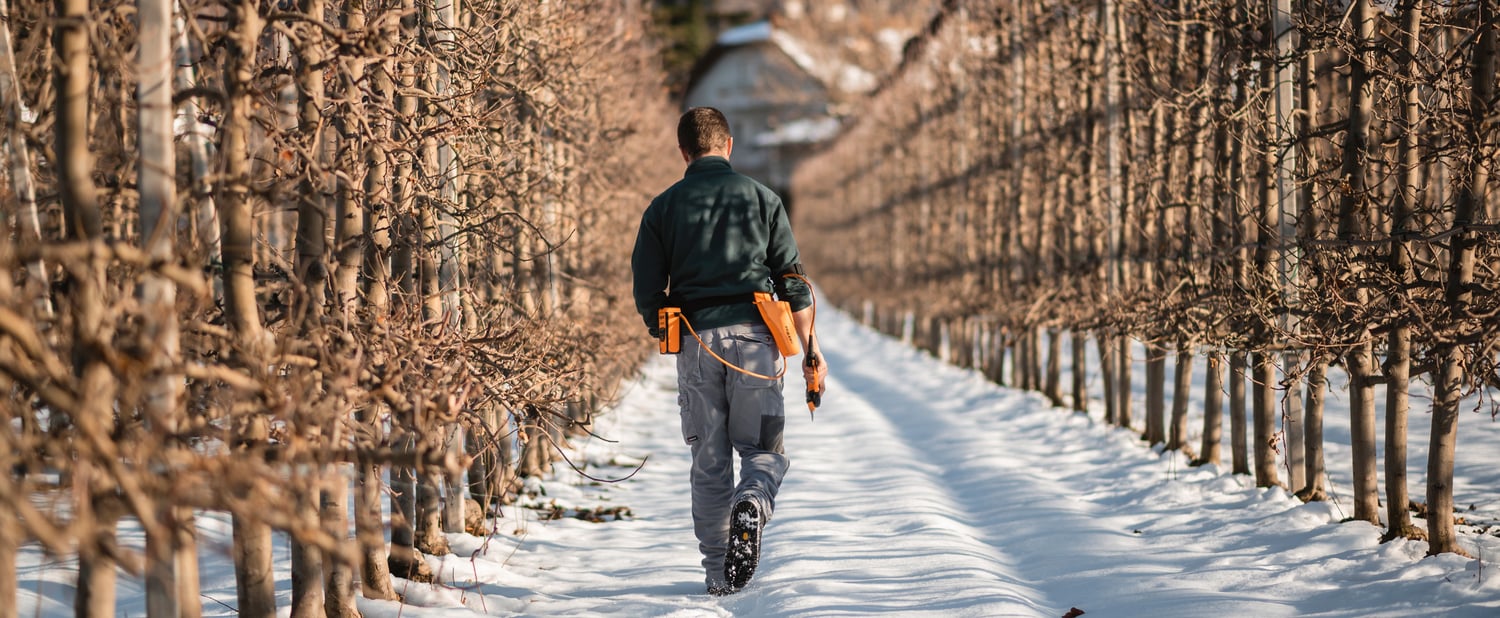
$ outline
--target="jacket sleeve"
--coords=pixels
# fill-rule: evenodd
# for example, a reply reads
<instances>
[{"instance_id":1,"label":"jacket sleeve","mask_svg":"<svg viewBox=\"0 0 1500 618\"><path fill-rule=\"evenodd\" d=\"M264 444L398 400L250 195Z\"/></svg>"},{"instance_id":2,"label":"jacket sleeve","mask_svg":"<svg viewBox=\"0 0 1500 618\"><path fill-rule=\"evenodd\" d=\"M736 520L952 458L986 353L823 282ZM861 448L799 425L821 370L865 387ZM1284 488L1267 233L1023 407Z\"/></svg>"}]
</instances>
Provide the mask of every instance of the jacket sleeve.
<instances>
[{"instance_id":1,"label":"jacket sleeve","mask_svg":"<svg viewBox=\"0 0 1500 618\"><path fill-rule=\"evenodd\" d=\"M653 209L649 208L643 214L631 260L633 279L633 294L636 307L649 331L654 333L657 327L657 311L666 304L669 270L658 222L652 217Z\"/></svg>"},{"instance_id":2,"label":"jacket sleeve","mask_svg":"<svg viewBox=\"0 0 1500 618\"><path fill-rule=\"evenodd\" d=\"M781 277L781 273L800 263L800 254L789 224L789 220L784 206L779 197L772 194L767 201L770 207L769 226L769 239L766 257L766 265L773 279L773 285L779 298L788 302L792 311L801 311L812 304L810 288L801 279Z\"/></svg>"}]
</instances>

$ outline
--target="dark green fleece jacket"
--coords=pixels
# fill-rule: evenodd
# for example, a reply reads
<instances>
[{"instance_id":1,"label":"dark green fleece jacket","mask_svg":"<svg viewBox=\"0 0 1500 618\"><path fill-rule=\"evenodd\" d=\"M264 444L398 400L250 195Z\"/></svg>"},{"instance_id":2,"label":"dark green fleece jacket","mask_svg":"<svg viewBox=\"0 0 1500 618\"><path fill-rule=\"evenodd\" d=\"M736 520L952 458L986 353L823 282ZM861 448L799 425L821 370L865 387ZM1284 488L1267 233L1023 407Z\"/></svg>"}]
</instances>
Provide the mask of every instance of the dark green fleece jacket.
<instances>
[{"instance_id":1,"label":"dark green fleece jacket","mask_svg":"<svg viewBox=\"0 0 1500 618\"><path fill-rule=\"evenodd\" d=\"M724 157L711 156L698 159L689 164L683 178L654 199L643 214L632 258L635 305L649 329L656 329L658 308L668 305L668 291L675 305L712 298L773 291L772 276L799 263L799 254L784 206L777 194L749 177L736 173ZM692 327L699 330L735 324L760 322L761 317L749 301L698 309L687 314ZM798 279L775 281L775 292L797 312L812 304L809 288Z\"/></svg>"}]
</instances>

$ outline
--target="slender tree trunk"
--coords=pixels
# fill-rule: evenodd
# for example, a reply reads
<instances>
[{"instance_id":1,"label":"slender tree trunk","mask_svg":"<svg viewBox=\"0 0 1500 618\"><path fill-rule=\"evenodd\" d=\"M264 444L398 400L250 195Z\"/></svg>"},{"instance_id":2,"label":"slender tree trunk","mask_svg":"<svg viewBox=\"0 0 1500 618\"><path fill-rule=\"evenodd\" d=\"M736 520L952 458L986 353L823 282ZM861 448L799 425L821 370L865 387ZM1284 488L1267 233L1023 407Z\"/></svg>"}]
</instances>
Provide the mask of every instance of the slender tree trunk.
<instances>
[{"instance_id":1,"label":"slender tree trunk","mask_svg":"<svg viewBox=\"0 0 1500 618\"><path fill-rule=\"evenodd\" d=\"M18 618L18 594L19 588L17 564L17 556L21 539L21 523L12 509L0 509L0 618ZM4 464L6 470L11 469L14 459L7 449L7 445L0 441L0 463ZM8 381L0 377L0 387L9 387ZM5 420L8 426L10 419L10 414L5 414ZM11 485L11 479L6 479L1 482ZM12 495L6 495L6 499L17 499ZM10 290L0 289L0 293Z\"/></svg>"},{"instance_id":2,"label":"slender tree trunk","mask_svg":"<svg viewBox=\"0 0 1500 618\"><path fill-rule=\"evenodd\" d=\"M382 466L367 460L360 460L358 464L358 489L354 514L356 534L361 550L361 575L362 593L366 598L380 600L393 600L397 598L391 580L391 573L385 538L385 527L381 511L381 502L383 486L381 476ZM383 432L379 415L369 410L361 410L358 420L372 433L379 437ZM391 532L394 542L397 518L393 513Z\"/></svg>"},{"instance_id":3,"label":"slender tree trunk","mask_svg":"<svg viewBox=\"0 0 1500 618\"><path fill-rule=\"evenodd\" d=\"M1119 414L1118 410L1119 400L1116 394L1115 380L1118 372L1115 365L1117 365L1114 338L1101 332L1096 339L1100 362L1100 373L1106 410L1104 421L1109 424L1118 424Z\"/></svg>"},{"instance_id":4,"label":"slender tree trunk","mask_svg":"<svg viewBox=\"0 0 1500 618\"><path fill-rule=\"evenodd\" d=\"M202 613L202 605L198 600L201 595L199 578L200 572L197 553L198 543L194 511L188 507L179 507L174 510L175 520L173 524L178 607L178 618L199 618Z\"/></svg>"},{"instance_id":5,"label":"slender tree trunk","mask_svg":"<svg viewBox=\"0 0 1500 618\"><path fill-rule=\"evenodd\" d=\"M1251 474L1247 445L1246 384L1248 365L1246 353L1238 350L1230 351L1229 390L1232 470L1233 474Z\"/></svg>"},{"instance_id":6,"label":"slender tree trunk","mask_svg":"<svg viewBox=\"0 0 1500 618\"><path fill-rule=\"evenodd\" d=\"M1289 488L1293 491L1299 493L1306 487L1305 470L1307 445L1303 404L1301 379L1288 377L1285 392L1282 398L1282 422L1285 463ZM1301 354L1288 352L1282 354L1284 366L1284 375L1295 375L1302 358Z\"/></svg>"},{"instance_id":7,"label":"slender tree trunk","mask_svg":"<svg viewBox=\"0 0 1500 618\"><path fill-rule=\"evenodd\" d=\"M303 155L300 159L295 240L294 284L296 288L293 305L294 322L309 341L323 338L321 320L326 307L328 202L325 193L326 158L322 111L326 92L322 22L325 13L324 0L300 0L299 9L305 22L296 25L296 111ZM293 537L290 541L292 565L292 617L315 616L324 612L326 559L320 548ZM315 464L303 468L309 494L299 507L308 511L320 511L322 499L319 495L325 468ZM327 435L327 431L317 429L316 433Z\"/></svg>"},{"instance_id":8,"label":"slender tree trunk","mask_svg":"<svg viewBox=\"0 0 1500 618\"><path fill-rule=\"evenodd\" d=\"M4 142L8 165L10 186L17 200L15 209L20 235L24 242L40 244L42 239L35 184L31 168L31 155L21 128L24 118L21 94L9 24L11 13L7 0L0 0L0 113L4 119L5 132L0 138ZM37 301L38 318L51 320L53 312L46 263L39 259L27 263L27 271L33 287L38 290Z\"/></svg>"},{"instance_id":9,"label":"slender tree trunk","mask_svg":"<svg viewBox=\"0 0 1500 618\"><path fill-rule=\"evenodd\" d=\"M364 148L365 165L363 186L365 215L363 219L364 251L359 267L361 287L371 320L387 319L390 313L389 258L392 244L391 217L390 165L385 143L394 136L387 110L392 109L395 99L394 64L390 59L392 44L388 36L373 36L376 58L364 66L364 71L352 71L355 79L365 78L370 81L369 100L363 107L373 137ZM391 557L387 549L381 505L384 489L382 465L362 457L357 463L357 480L354 515L356 535L360 549L361 592L367 599L397 600L391 579ZM387 436L380 407L369 407L356 410L356 419L373 442L385 445ZM366 20L362 3L348 3L345 28L358 33ZM397 534L399 517L393 516L391 530L393 545ZM340 244L340 267L344 266L342 250L348 247ZM349 104L354 105L359 101L351 96Z\"/></svg>"},{"instance_id":10,"label":"slender tree trunk","mask_svg":"<svg viewBox=\"0 0 1500 618\"><path fill-rule=\"evenodd\" d=\"M1490 3L1482 2L1478 4L1475 23L1481 25L1473 53L1468 125L1479 141L1466 155L1469 177L1458 186L1453 226L1458 232L1452 237L1446 274L1445 297L1456 327L1462 326L1460 320L1472 320L1471 308L1476 261L1476 249L1480 241L1470 227L1482 212L1488 196L1491 160L1494 155L1492 105L1495 93L1496 42L1494 9ZM1464 553L1458 544L1454 524L1453 474L1460 404L1467 378L1465 364L1467 357L1465 349L1456 343L1444 341L1434 351L1438 364L1435 396L1433 401L1427 484L1429 554Z\"/></svg>"},{"instance_id":11,"label":"slender tree trunk","mask_svg":"<svg viewBox=\"0 0 1500 618\"><path fill-rule=\"evenodd\" d=\"M70 241L102 242L103 228L96 187L92 178L94 159L89 148L89 96L93 78L89 63L90 49L88 26L90 22L89 0L55 0L57 20L54 32L55 138L59 192ZM86 445L89 439L103 440L112 432L116 385L112 372L95 351L112 345L105 314L105 264L101 258L91 257L87 263L70 267L68 300L73 312L73 368L78 379L79 404L71 421ZM116 515L110 512L106 490L111 480L97 477L87 458L93 455L86 450L77 456L74 486L75 518L95 524L88 535L80 539L79 576L75 612L80 617L113 615L115 601L115 562L103 548L114 543Z\"/></svg>"},{"instance_id":12,"label":"slender tree trunk","mask_svg":"<svg viewBox=\"0 0 1500 618\"><path fill-rule=\"evenodd\" d=\"M1027 358L1025 341L1027 330L1023 327L1018 327L1013 336L1008 339L1011 359L1011 382L1017 389L1028 389L1026 369L1029 363Z\"/></svg>"},{"instance_id":13,"label":"slender tree trunk","mask_svg":"<svg viewBox=\"0 0 1500 618\"><path fill-rule=\"evenodd\" d=\"M0 510L0 618L18 618L18 601L19 583L17 559L20 544L23 540L22 525L13 509L4 508ZM14 449L14 438L0 439L0 481L0 501L7 502L22 499L19 475L12 474L19 460ZM0 426L11 427L16 417L31 412L14 398L0 404ZM8 218L0 215L0 263L10 263L13 249ZM8 269L0 269L0 297L10 297L14 292L13 282ZM0 372L0 392L10 392L15 385L9 376ZM0 351L0 362L13 359L10 352Z\"/></svg>"},{"instance_id":14,"label":"slender tree trunk","mask_svg":"<svg viewBox=\"0 0 1500 618\"><path fill-rule=\"evenodd\" d=\"M1132 356L1130 346L1130 337L1121 335L1118 340L1118 357L1116 361L1119 377L1116 386L1119 397L1119 426L1131 429L1132 423L1132 387L1131 383L1132 363Z\"/></svg>"},{"instance_id":15,"label":"slender tree trunk","mask_svg":"<svg viewBox=\"0 0 1500 618\"><path fill-rule=\"evenodd\" d=\"M1327 391L1326 371L1329 357L1321 351L1314 351L1308 365L1306 381L1306 403L1304 411L1305 425L1305 446L1304 469L1305 484L1297 495L1305 501L1322 501L1328 499L1325 485L1326 473L1323 443L1323 422L1324 396Z\"/></svg>"},{"instance_id":16,"label":"slender tree trunk","mask_svg":"<svg viewBox=\"0 0 1500 618\"><path fill-rule=\"evenodd\" d=\"M1030 390L1042 391L1043 386L1043 361L1041 349L1042 329L1038 327L1030 327L1027 332L1026 340L1028 361L1027 378Z\"/></svg>"},{"instance_id":17,"label":"slender tree trunk","mask_svg":"<svg viewBox=\"0 0 1500 618\"><path fill-rule=\"evenodd\" d=\"M1187 416L1190 400L1193 357L1191 348L1185 344L1179 344L1175 357L1174 390L1167 449L1183 451L1191 457L1191 448L1187 441L1188 420Z\"/></svg>"},{"instance_id":18,"label":"slender tree trunk","mask_svg":"<svg viewBox=\"0 0 1500 618\"><path fill-rule=\"evenodd\" d=\"M418 488L415 467L391 466L391 493L390 497L391 523L390 529L391 539L388 563L392 574L412 581L431 581L430 569L418 549L416 539ZM415 450L415 437L409 433L395 438L394 448L401 451Z\"/></svg>"},{"instance_id":19,"label":"slender tree trunk","mask_svg":"<svg viewBox=\"0 0 1500 618\"><path fill-rule=\"evenodd\" d=\"M195 98L187 98L178 112L178 122L190 128L183 138L185 149L189 156L193 190L192 207L194 222L193 226L195 245L210 262L222 254L220 226L217 211L209 182L210 168L208 150L212 129L200 120L204 115ZM174 86L177 91L185 91L198 86L195 74L193 57L185 20L179 12L173 19L176 28ZM215 279L214 284L215 301L223 302L222 281ZM202 611L193 603L182 604L184 611L198 615ZM190 598L197 598L197 588L193 592Z\"/></svg>"},{"instance_id":20,"label":"slender tree trunk","mask_svg":"<svg viewBox=\"0 0 1500 618\"><path fill-rule=\"evenodd\" d=\"M1146 430L1143 437L1151 445L1166 443L1165 416L1165 349L1153 343L1148 343L1146 347Z\"/></svg>"},{"instance_id":21,"label":"slender tree trunk","mask_svg":"<svg viewBox=\"0 0 1500 618\"><path fill-rule=\"evenodd\" d=\"M139 154L137 175L141 244L151 259L169 262L173 259L178 212L175 177L176 164L173 129L174 108L172 103L173 3L168 0L137 0L139 32L137 51L137 147ZM182 396L185 389L184 378L171 370L180 360L175 284L164 277L147 273L139 290L144 343L155 346L148 356L154 374L144 396L142 411L155 434L169 436L178 433L183 420ZM156 525L147 527L147 607L149 615L175 618L180 613L177 578L175 513L170 504L158 504L155 512L139 516L156 518Z\"/></svg>"},{"instance_id":22,"label":"slender tree trunk","mask_svg":"<svg viewBox=\"0 0 1500 618\"><path fill-rule=\"evenodd\" d=\"M1252 359L1254 390L1253 402L1254 424L1254 468L1257 487L1266 487L1279 486L1276 465L1276 454L1274 450L1277 401L1274 386L1276 381L1274 364L1271 353L1255 352Z\"/></svg>"},{"instance_id":23,"label":"slender tree trunk","mask_svg":"<svg viewBox=\"0 0 1500 618\"><path fill-rule=\"evenodd\" d=\"M1087 348L1086 331L1074 330L1071 334L1070 340L1072 355L1071 375L1072 389L1072 407L1075 412L1086 413L1089 398L1087 388L1086 376L1087 360L1086 352Z\"/></svg>"},{"instance_id":24,"label":"slender tree trunk","mask_svg":"<svg viewBox=\"0 0 1500 618\"><path fill-rule=\"evenodd\" d=\"M1048 329L1048 349L1046 362L1044 386L1045 394L1054 407L1063 407L1061 391L1061 332L1055 329Z\"/></svg>"},{"instance_id":25,"label":"slender tree trunk","mask_svg":"<svg viewBox=\"0 0 1500 618\"><path fill-rule=\"evenodd\" d=\"M117 578L115 561L104 553L104 548L116 544L115 532L117 523L117 515L108 511L114 508L108 505L106 481L92 477L99 472L87 463L80 463L75 467L84 471L75 478L84 482L73 484L74 491L83 491L86 495L79 500L90 504L87 509L80 509L79 513L84 520L93 522L94 528L89 538L83 539L86 544L79 549L77 590L74 602L74 614L76 618L100 618L113 616L115 612Z\"/></svg>"},{"instance_id":26,"label":"slender tree trunk","mask_svg":"<svg viewBox=\"0 0 1500 618\"><path fill-rule=\"evenodd\" d=\"M315 546L295 538L289 539L290 550L292 590L291 613L292 618L314 618L323 613L325 604L324 587L324 567L323 552ZM322 491L319 487L322 475L307 466L298 477L299 488L296 493L300 494L294 507L294 517L304 520L303 526L313 527L305 520L320 517L319 497Z\"/></svg>"},{"instance_id":27,"label":"slender tree trunk","mask_svg":"<svg viewBox=\"0 0 1500 618\"><path fill-rule=\"evenodd\" d=\"M326 262L328 252L327 231L329 208L325 193L324 175L328 173L322 113L326 89L324 75L326 71L322 24L325 8L323 0L300 0L300 10L304 18L311 21L298 26L298 65L296 70L297 120L306 154L301 166L298 186L295 276L301 287L296 314L299 320L316 320L322 313L326 303L325 287L328 277Z\"/></svg>"},{"instance_id":28,"label":"slender tree trunk","mask_svg":"<svg viewBox=\"0 0 1500 618\"><path fill-rule=\"evenodd\" d=\"M1203 434L1200 448L1201 454L1195 463L1219 465L1221 461L1221 452L1223 417L1223 357L1216 348L1208 352L1205 363L1206 367Z\"/></svg>"},{"instance_id":29,"label":"slender tree trunk","mask_svg":"<svg viewBox=\"0 0 1500 618\"><path fill-rule=\"evenodd\" d=\"M420 306L414 305L418 283L415 260L421 237L416 218L415 153L419 151L420 141L417 137L418 101L412 94L418 85L416 62L403 56L394 61L396 90L391 91L396 113L393 134L397 143L407 145L405 151L392 153L395 160L392 183L394 191L392 278L400 292L397 306L400 312L421 311ZM421 578L427 565L417 549L417 524L418 479L415 468L392 465L390 471L393 492L389 501L392 515L390 562L393 573L408 579ZM403 45L417 45L418 15L414 0L400 0L399 28L389 32L391 50L401 50ZM415 450L417 446L416 419L409 414L400 414L393 425L394 446L401 450Z\"/></svg>"},{"instance_id":30,"label":"slender tree trunk","mask_svg":"<svg viewBox=\"0 0 1500 618\"><path fill-rule=\"evenodd\" d=\"M356 593L353 583L355 566L350 559L351 553L324 554L324 572L323 615L332 618L356 618L361 615L356 605L355 597ZM342 545L348 545L347 540L350 531L349 520L349 478L344 474L348 467L341 465L325 477L328 482L321 495L320 511L322 528ZM335 439L334 444L344 444L344 439Z\"/></svg>"},{"instance_id":31,"label":"slender tree trunk","mask_svg":"<svg viewBox=\"0 0 1500 618\"><path fill-rule=\"evenodd\" d=\"M1264 225L1280 228L1268 244L1275 244L1277 278L1276 287L1285 311L1279 312L1279 327L1283 332L1294 335L1300 327L1291 310L1299 304L1298 292L1300 249L1296 242L1296 224L1300 210L1296 181L1295 117L1298 111L1294 103L1300 63L1296 61L1299 34L1292 22L1292 0L1271 0L1272 30L1277 61L1272 71L1274 136L1273 165L1273 187L1268 187L1273 205ZM1288 380L1285 408L1281 414L1289 485L1292 490L1299 490L1303 484L1302 453L1304 437L1299 383L1293 378ZM1298 354L1290 351L1283 354L1284 375L1297 376Z\"/></svg>"},{"instance_id":32,"label":"slender tree trunk","mask_svg":"<svg viewBox=\"0 0 1500 618\"><path fill-rule=\"evenodd\" d=\"M1351 22L1358 30L1357 43L1362 52L1351 56L1350 60L1348 129L1344 147L1342 177L1348 185L1339 202L1339 238L1348 241L1361 240L1366 230L1363 214L1368 199L1365 162L1374 159L1369 147L1369 126L1373 101L1372 84L1368 74L1373 57L1375 18L1368 0L1355 0L1351 10ZM1354 344L1344 356L1350 381L1351 441L1353 453L1354 519L1379 524L1379 516L1373 387L1373 352L1367 325L1360 325ZM1368 293L1362 288L1354 288L1350 300L1356 307L1368 303ZM1356 264L1350 275L1357 278L1360 269Z\"/></svg>"},{"instance_id":33,"label":"slender tree trunk","mask_svg":"<svg viewBox=\"0 0 1500 618\"><path fill-rule=\"evenodd\" d=\"M1403 286L1410 286L1414 281L1409 235L1415 226L1413 218L1418 205L1421 158L1419 124L1421 119L1420 78L1417 60L1421 51L1421 37L1424 1L1412 0L1399 8L1402 16L1402 45L1406 53L1402 58L1402 121L1395 124L1400 138L1398 190L1395 195L1391 234L1392 240L1389 261L1393 277ZM1410 515L1407 476L1408 417L1410 406L1408 393L1411 367L1411 326L1405 321L1399 321L1389 331L1384 371L1386 378L1385 460L1387 531L1382 540L1401 538L1423 538L1424 533L1413 526ZM1408 290L1402 289L1396 293L1404 297Z\"/></svg>"},{"instance_id":34,"label":"slender tree trunk","mask_svg":"<svg viewBox=\"0 0 1500 618\"><path fill-rule=\"evenodd\" d=\"M145 615L175 618L182 612L177 595L177 554L172 546L176 539L171 505L158 505L153 516L157 518L156 529L149 529L145 534Z\"/></svg>"},{"instance_id":35,"label":"slender tree trunk","mask_svg":"<svg viewBox=\"0 0 1500 618\"><path fill-rule=\"evenodd\" d=\"M358 103L363 95L358 82L365 74L366 59L354 58L347 61L348 71L339 73L336 90L338 112L334 117L338 165L348 176L338 176L335 182L336 207L334 253L336 263L333 282L336 315L347 329L357 320L355 312L360 306L359 279L364 257L363 236L365 213L353 185L364 171L361 150L366 141L356 134L350 120L362 110ZM338 618L352 618L360 615L356 605L353 581L357 566L349 559L352 555L364 559L364 551L325 558L324 611L327 616ZM325 529L337 539L345 539L350 532L349 509L349 479L343 473L345 467L341 466L322 495L322 522ZM363 34L365 26L363 3L353 1L344 8L342 24L347 31ZM361 423L355 412L347 408L347 401L341 401L342 418ZM385 569L384 540L381 533L379 564ZM356 478L361 479L365 461L352 466ZM363 540L356 529L355 544L363 548Z\"/></svg>"},{"instance_id":36,"label":"slender tree trunk","mask_svg":"<svg viewBox=\"0 0 1500 618\"><path fill-rule=\"evenodd\" d=\"M253 273L255 260L252 209L249 199L251 166L248 151L251 99L249 90L263 21L253 0L242 0L230 8L227 26L225 79L226 109L220 151L224 166L224 180L218 184L225 287L225 316L236 337L242 364L255 364L266 349L255 293ZM275 588L272 568L271 533L270 527L247 514L235 513L233 520L233 549L240 614L247 616L269 616L275 613ZM262 418L240 419L235 432L238 441L252 443L263 441L268 433Z\"/></svg>"}]
</instances>

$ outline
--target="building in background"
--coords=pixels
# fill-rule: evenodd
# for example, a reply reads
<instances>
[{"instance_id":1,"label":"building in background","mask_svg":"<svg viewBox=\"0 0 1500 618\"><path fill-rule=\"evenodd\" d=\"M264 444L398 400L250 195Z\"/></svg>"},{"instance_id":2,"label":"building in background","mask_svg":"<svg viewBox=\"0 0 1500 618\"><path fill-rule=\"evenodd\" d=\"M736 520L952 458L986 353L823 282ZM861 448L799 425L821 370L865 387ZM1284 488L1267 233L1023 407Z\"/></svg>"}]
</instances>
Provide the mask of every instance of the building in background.
<instances>
[{"instance_id":1,"label":"building in background","mask_svg":"<svg viewBox=\"0 0 1500 618\"><path fill-rule=\"evenodd\" d=\"M878 80L874 73L858 65L844 62L818 45L799 39L770 19L725 30L695 66L688 79L683 100L683 107L712 106L724 111L736 140L732 159L736 170L751 176L781 194L791 209L792 196L787 195L792 172L801 160L839 132L842 122L843 103L874 88Z\"/></svg>"},{"instance_id":2,"label":"building in background","mask_svg":"<svg viewBox=\"0 0 1500 618\"><path fill-rule=\"evenodd\" d=\"M705 47L702 40L692 47L702 50L673 91L681 96L683 107L710 106L724 110L735 138L734 167L778 191L792 208L793 197L788 192L792 172L803 158L820 148L841 130L852 103L876 88L881 78L899 65L904 45L934 13L936 0L708 0L660 0L661 5L691 10L697 21L715 34ZM678 33L704 34L702 29L678 29ZM688 49L679 38L678 52Z\"/></svg>"}]
</instances>

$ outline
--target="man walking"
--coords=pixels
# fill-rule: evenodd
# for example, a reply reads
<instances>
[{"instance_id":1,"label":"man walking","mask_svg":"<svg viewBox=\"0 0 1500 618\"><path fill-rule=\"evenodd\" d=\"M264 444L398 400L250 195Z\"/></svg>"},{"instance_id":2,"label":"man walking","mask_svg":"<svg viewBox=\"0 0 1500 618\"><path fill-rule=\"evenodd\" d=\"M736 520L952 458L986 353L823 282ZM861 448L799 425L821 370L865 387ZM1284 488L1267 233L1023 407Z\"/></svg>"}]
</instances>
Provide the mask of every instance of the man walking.
<instances>
[{"instance_id":1,"label":"man walking","mask_svg":"<svg viewBox=\"0 0 1500 618\"><path fill-rule=\"evenodd\" d=\"M679 306L697 336L684 329L677 364L682 434L691 451L692 516L710 595L732 594L747 585L758 562L761 531L774 510L774 500L788 466L781 442L785 421L782 381L749 375L774 376L781 357L772 335L752 301L752 293L773 291L790 305L805 359L822 358L812 331L811 291L802 279L785 275L801 273L799 254L782 201L773 191L732 169L728 160L734 145L726 119L717 108L699 107L684 112L677 127L679 151L687 167L684 178L656 197L643 214L632 258L635 303L655 337L660 307ZM803 361L803 374L809 384L820 384L827 373L826 363ZM739 481L735 483L735 455L740 461Z\"/></svg>"}]
</instances>

